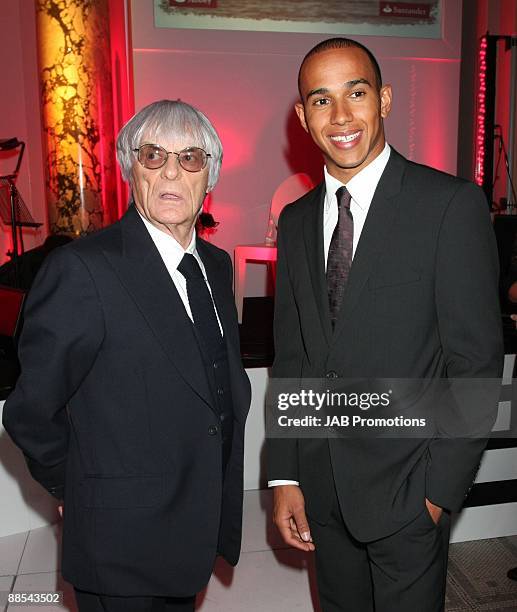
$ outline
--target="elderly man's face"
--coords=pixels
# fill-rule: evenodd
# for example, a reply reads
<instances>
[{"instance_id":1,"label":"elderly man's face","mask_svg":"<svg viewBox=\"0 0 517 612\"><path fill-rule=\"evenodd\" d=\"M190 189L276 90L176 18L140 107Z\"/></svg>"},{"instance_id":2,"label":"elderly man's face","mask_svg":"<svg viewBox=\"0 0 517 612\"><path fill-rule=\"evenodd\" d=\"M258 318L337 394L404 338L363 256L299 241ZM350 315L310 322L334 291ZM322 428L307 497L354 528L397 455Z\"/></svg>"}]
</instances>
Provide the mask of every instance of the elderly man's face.
<instances>
[{"instance_id":1,"label":"elderly man's face","mask_svg":"<svg viewBox=\"0 0 517 612\"><path fill-rule=\"evenodd\" d=\"M148 169L141 165L139 161L135 159L132 169L131 182L135 204L140 213L157 228L172 235L184 248L188 246L196 220L208 189L208 166L198 172L188 172L180 166L176 155L170 154L165 165L157 169ZM157 144L161 146L167 151L174 151L178 152L188 147L194 146L192 142L167 140L163 139L156 142L144 138L140 144Z\"/></svg>"}]
</instances>

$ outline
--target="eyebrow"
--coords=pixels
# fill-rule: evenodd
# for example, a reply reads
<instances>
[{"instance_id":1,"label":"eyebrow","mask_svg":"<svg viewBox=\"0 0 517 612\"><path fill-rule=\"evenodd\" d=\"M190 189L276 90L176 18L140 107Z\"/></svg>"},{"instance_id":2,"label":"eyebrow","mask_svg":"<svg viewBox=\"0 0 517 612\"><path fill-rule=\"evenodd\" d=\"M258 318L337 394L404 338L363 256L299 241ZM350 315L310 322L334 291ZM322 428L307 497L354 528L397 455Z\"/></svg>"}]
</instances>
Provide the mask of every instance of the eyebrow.
<instances>
[{"instance_id":1,"label":"eyebrow","mask_svg":"<svg viewBox=\"0 0 517 612\"><path fill-rule=\"evenodd\" d=\"M367 85L371 87L371 83L367 79L363 78L358 78L345 82L344 85L345 88L350 89L354 87L359 84ZM321 88L315 89L308 92L306 96L307 101L311 96L328 94L330 90L327 88L323 87Z\"/></svg>"}]
</instances>

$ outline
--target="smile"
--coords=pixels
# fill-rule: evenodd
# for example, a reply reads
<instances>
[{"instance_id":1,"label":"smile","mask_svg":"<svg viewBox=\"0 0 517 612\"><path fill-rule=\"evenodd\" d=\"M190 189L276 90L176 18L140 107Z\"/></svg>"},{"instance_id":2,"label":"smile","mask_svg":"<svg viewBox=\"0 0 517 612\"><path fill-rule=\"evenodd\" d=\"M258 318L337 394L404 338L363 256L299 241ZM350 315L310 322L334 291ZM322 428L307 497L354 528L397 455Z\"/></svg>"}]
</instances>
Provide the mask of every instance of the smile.
<instances>
[{"instance_id":1,"label":"smile","mask_svg":"<svg viewBox=\"0 0 517 612\"><path fill-rule=\"evenodd\" d=\"M362 131L359 131L352 134L347 135L331 136L330 137L331 140L335 142L349 143L355 140L360 136L361 132Z\"/></svg>"}]
</instances>

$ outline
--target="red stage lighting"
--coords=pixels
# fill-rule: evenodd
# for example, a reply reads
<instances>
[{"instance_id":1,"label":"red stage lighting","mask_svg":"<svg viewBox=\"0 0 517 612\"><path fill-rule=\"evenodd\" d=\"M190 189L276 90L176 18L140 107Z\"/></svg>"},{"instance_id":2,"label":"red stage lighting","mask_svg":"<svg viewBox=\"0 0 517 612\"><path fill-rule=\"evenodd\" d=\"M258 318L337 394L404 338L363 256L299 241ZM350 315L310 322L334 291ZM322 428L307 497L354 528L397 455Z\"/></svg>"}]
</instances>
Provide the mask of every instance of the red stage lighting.
<instances>
[{"instance_id":1,"label":"red stage lighting","mask_svg":"<svg viewBox=\"0 0 517 612\"><path fill-rule=\"evenodd\" d=\"M485 143L486 100L486 77L487 65L486 61L487 49L487 36L481 36L478 54L478 84L477 101L476 124L475 161L475 181L479 186L483 186L484 182Z\"/></svg>"}]
</instances>

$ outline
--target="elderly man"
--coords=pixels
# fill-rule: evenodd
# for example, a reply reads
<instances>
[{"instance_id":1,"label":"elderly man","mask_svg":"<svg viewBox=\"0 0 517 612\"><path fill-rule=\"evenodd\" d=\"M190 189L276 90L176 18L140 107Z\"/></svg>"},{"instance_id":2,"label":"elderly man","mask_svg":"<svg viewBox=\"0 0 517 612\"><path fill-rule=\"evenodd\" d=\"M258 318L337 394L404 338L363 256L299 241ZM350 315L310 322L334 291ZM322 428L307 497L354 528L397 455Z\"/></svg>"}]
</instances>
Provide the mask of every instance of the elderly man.
<instances>
[{"instance_id":1,"label":"elderly man","mask_svg":"<svg viewBox=\"0 0 517 612\"><path fill-rule=\"evenodd\" d=\"M222 157L222 146L214 128L202 113L183 102L163 100L145 107L122 128L116 145L121 170L131 187L133 204L118 223L57 251L45 263L28 298L20 346L21 376L4 409L4 426L24 452L33 477L59 499L64 499L63 577L74 585L80 611L134 612L194 609L194 595L207 584L218 553L233 565L238 561L241 535L244 426L250 400L250 385L240 361L237 321L231 288L232 270L228 254L195 236L195 224L205 196L217 183Z\"/></svg>"}]
</instances>

